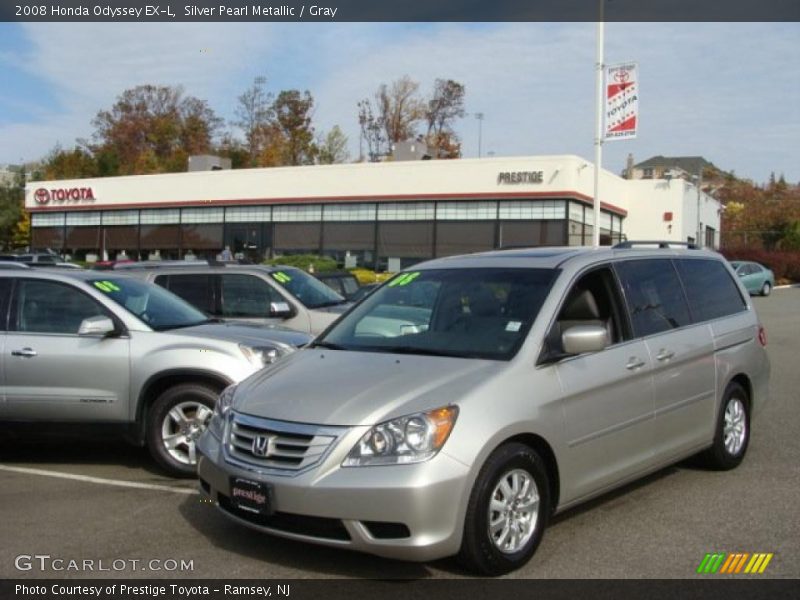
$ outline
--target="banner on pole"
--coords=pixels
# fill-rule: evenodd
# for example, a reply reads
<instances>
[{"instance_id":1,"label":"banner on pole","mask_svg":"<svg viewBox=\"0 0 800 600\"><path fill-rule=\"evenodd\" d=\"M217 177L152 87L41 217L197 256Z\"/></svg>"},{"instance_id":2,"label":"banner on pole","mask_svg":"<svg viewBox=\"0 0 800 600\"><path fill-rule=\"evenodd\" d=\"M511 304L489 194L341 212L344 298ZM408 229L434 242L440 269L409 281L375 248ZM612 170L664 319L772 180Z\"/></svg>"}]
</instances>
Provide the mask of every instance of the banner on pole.
<instances>
[{"instance_id":1,"label":"banner on pole","mask_svg":"<svg viewBox=\"0 0 800 600\"><path fill-rule=\"evenodd\" d=\"M606 91L604 140L611 140L627 139L636 137L638 121L638 100L639 92L637 63L626 63L606 67Z\"/></svg>"}]
</instances>

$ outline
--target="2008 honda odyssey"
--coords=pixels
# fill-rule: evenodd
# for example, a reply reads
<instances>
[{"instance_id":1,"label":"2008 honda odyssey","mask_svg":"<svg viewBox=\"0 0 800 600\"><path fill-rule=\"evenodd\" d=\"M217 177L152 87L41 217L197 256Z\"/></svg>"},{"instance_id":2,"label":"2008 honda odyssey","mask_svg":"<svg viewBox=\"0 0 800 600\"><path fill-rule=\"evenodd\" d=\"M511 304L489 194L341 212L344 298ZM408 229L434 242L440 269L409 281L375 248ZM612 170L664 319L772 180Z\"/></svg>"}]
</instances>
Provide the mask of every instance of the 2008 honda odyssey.
<instances>
[{"instance_id":1,"label":"2008 honda odyssey","mask_svg":"<svg viewBox=\"0 0 800 600\"><path fill-rule=\"evenodd\" d=\"M498 575L523 565L536 550L551 515L671 463L700 452L710 466L723 470L738 466L747 451L752 416L766 403L769 372L765 335L746 294L721 256L702 250L558 248L506 251L433 260L398 275L354 308L311 345L223 392L208 431L199 442L201 488L233 519L268 533L402 559L423 560L458 554L471 569Z\"/></svg>"}]
</instances>

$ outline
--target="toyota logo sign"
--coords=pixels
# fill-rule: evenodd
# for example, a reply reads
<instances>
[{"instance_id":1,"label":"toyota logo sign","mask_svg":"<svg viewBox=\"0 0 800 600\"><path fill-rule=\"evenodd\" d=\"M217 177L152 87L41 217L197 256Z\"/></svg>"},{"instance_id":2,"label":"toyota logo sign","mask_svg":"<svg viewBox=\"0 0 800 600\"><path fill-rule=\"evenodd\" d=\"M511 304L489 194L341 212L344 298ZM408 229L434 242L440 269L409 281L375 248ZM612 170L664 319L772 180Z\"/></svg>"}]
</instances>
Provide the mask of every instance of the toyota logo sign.
<instances>
[{"instance_id":1,"label":"toyota logo sign","mask_svg":"<svg viewBox=\"0 0 800 600\"><path fill-rule=\"evenodd\" d=\"M50 199L50 194L48 190L43 188L40 188L35 191L34 196L35 200L38 204L43 205L49 203Z\"/></svg>"},{"instance_id":2,"label":"toyota logo sign","mask_svg":"<svg viewBox=\"0 0 800 600\"><path fill-rule=\"evenodd\" d=\"M37 204L44 205L56 203L77 203L90 201L94 201L95 197L92 188L88 187L76 187L72 188L54 188L50 189L42 188L38 188L34 193L34 199Z\"/></svg>"}]
</instances>

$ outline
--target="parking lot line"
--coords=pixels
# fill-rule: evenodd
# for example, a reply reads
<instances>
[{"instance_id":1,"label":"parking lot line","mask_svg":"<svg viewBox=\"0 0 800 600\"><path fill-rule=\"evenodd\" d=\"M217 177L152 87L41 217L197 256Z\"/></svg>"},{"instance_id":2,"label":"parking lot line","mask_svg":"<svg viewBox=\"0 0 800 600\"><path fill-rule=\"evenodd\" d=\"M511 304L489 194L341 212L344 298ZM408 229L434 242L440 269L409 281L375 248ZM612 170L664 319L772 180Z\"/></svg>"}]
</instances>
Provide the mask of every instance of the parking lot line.
<instances>
[{"instance_id":1,"label":"parking lot line","mask_svg":"<svg viewBox=\"0 0 800 600\"><path fill-rule=\"evenodd\" d=\"M192 495L198 493L195 489L176 487L171 487L163 485L142 483L111 479L92 477L88 476L37 469L0 465L0 471L46 476L85 482L113 486L161 491Z\"/></svg>"}]
</instances>

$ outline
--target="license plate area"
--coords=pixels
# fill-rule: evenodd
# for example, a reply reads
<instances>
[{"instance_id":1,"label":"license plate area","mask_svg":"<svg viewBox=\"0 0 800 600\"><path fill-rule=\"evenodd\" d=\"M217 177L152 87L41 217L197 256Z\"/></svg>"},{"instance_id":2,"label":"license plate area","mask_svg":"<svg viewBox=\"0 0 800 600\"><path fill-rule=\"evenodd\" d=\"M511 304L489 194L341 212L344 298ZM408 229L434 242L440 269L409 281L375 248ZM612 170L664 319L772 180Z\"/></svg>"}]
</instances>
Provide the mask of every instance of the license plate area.
<instances>
[{"instance_id":1,"label":"license plate area","mask_svg":"<svg viewBox=\"0 0 800 600\"><path fill-rule=\"evenodd\" d=\"M261 482L239 477L230 477L231 503L239 509L258 515L270 516L273 512L272 489L270 485Z\"/></svg>"}]
</instances>

